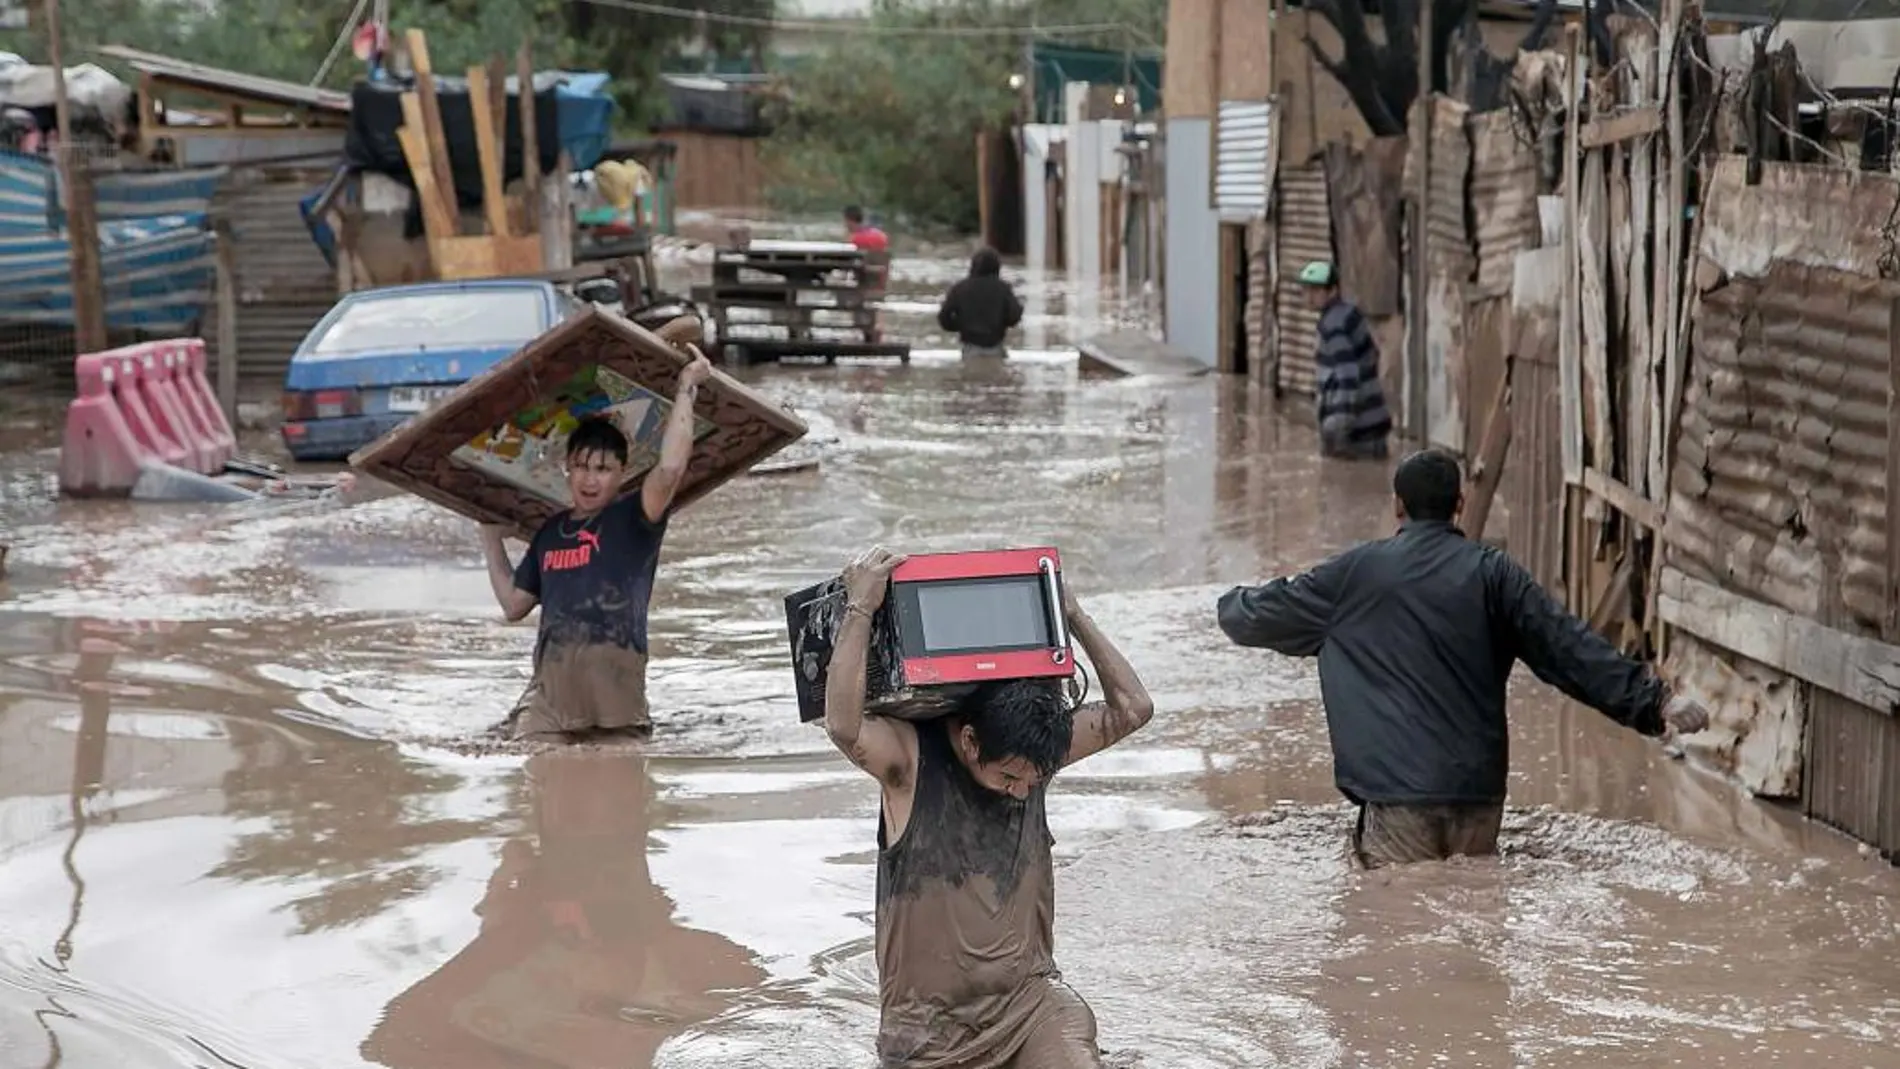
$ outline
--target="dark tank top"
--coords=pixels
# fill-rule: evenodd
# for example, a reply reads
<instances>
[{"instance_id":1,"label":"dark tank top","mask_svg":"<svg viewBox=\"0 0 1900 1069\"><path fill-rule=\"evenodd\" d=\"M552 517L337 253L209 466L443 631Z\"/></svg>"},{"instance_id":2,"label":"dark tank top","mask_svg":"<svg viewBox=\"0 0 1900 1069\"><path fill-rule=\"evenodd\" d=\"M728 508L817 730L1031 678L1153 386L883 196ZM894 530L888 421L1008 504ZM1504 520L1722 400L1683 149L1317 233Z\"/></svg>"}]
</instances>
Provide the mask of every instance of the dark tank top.
<instances>
[{"instance_id":1,"label":"dark tank top","mask_svg":"<svg viewBox=\"0 0 1900 1069\"><path fill-rule=\"evenodd\" d=\"M879 1063L887 1069L990 1069L1004 1065L1021 1043L1041 1005L1039 978L1054 977L1052 840L1046 817L1046 781L1021 802L979 785L954 754L945 721L917 724L918 762L911 816L901 839L892 845L880 810L876 911L876 939L881 1005Z\"/></svg>"}]
</instances>

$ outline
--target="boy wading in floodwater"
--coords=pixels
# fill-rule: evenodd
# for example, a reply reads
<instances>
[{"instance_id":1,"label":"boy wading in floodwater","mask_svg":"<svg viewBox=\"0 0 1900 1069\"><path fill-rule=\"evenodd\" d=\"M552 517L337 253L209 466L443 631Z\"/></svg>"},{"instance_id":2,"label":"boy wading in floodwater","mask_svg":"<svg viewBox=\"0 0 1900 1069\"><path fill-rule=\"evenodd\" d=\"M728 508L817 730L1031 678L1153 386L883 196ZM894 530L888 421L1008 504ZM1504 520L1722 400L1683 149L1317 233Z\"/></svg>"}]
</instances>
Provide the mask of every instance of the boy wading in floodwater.
<instances>
[{"instance_id":1,"label":"boy wading in floodwater","mask_svg":"<svg viewBox=\"0 0 1900 1069\"><path fill-rule=\"evenodd\" d=\"M504 527L483 526L483 544L490 584L508 622L522 620L539 604L541 616L534 658L534 678L500 730L514 738L541 741L578 741L595 732L643 736L652 732L645 687L648 647L648 611L662 542L673 501L692 456L696 393L712 369L696 347L693 360L681 370L672 407L662 433L659 461L646 474L638 493L622 494L630 448L626 435L607 418L588 418L574 429L566 443L566 477L573 507L550 518L535 535L518 566L510 563L503 543Z\"/></svg>"},{"instance_id":2,"label":"boy wading in floodwater","mask_svg":"<svg viewBox=\"0 0 1900 1069\"><path fill-rule=\"evenodd\" d=\"M870 621L885 599L892 570L905 558L875 547L847 568L843 577L848 603L828 669L825 724L834 745L881 784L875 933L881 1007L878 1052L883 1069L1100 1069L1094 1014L1061 979L1053 958L1053 865L1045 804L1048 779L1055 771L1110 746L1149 722L1152 702L1127 661L1065 591L1063 609L1070 630L1100 675L1106 700L1071 709L1057 680L1021 680L990 684L946 718L916 723L863 714Z\"/></svg>"}]
</instances>

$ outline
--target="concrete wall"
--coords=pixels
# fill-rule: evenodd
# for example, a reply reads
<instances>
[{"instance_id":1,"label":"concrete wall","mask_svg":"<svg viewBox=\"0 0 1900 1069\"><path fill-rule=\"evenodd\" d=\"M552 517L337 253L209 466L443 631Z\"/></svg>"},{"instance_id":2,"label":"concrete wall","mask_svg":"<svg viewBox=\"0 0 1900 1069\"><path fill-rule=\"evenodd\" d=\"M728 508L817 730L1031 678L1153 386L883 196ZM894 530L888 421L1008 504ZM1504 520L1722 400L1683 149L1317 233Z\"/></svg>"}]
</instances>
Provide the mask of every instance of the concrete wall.
<instances>
[{"instance_id":1,"label":"concrete wall","mask_svg":"<svg viewBox=\"0 0 1900 1069\"><path fill-rule=\"evenodd\" d=\"M1165 132L1166 243L1165 248L1165 340L1208 365L1217 366L1219 342L1219 220L1210 203L1212 122L1207 118L1168 117Z\"/></svg>"}]
</instances>

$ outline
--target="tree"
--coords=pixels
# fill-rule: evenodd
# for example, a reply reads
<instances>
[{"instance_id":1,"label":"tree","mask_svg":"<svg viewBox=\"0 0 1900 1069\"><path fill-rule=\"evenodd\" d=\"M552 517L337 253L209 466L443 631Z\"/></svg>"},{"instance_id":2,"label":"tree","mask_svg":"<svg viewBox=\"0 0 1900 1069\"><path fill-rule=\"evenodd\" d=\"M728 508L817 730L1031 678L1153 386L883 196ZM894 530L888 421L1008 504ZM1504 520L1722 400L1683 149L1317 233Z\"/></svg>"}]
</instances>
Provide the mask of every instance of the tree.
<instances>
[{"instance_id":1,"label":"tree","mask_svg":"<svg viewBox=\"0 0 1900 1069\"><path fill-rule=\"evenodd\" d=\"M932 4L911 0L880 0L863 32L841 34L817 55L787 72L785 95L770 113L776 128L765 150L777 184L773 194L786 206L835 208L847 202L860 202L918 225L973 231L977 225L979 177L973 163L976 134L1009 124L1022 99L1009 80L1022 69L1027 33L1006 32L1017 28L1092 25L1110 28L1061 34L1065 39L1097 47L1151 49L1164 31L1167 0L951 0ZM978 29L1002 31L977 35L955 33Z\"/></svg>"},{"instance_id":2,"label":"tree","mask_svg":"<svg viewBox=\"0 0 1900 1069\"><path fill-rule=\"evenodd\" d=\"M1383 30L1383 43L1372 40L1363 0L1307 0L1307 10L1323 19L1340 36L1341 54L1334 58L1309 34L1304 40L1315 61L1332 75L1347 92L1374 136L1403 135L1412 103L1419 94L1418 73L1420 0L1379 0L1378 14ZM1474 106L1490 106L1491 87L1499 78L1499 67L1475 33L1478 0L1432 0L1431 92L1445 92L1448 87L1448 59L1456 47L1472 52ZM1541 49L1556 14L1556 0L1540 0L1531 25L1517 50Z\"/></svg>"}]
</instances>

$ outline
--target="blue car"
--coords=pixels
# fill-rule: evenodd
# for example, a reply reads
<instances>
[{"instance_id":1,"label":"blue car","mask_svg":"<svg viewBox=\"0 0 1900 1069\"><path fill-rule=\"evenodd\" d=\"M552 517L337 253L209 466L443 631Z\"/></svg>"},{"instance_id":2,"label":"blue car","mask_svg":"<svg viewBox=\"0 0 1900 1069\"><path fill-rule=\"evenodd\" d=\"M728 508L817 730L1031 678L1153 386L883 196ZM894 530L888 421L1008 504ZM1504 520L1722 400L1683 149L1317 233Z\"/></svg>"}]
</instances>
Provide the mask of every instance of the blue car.
<instances>
[{"instance_id":1,"label":"blue car","mask_svg":"<svg viewBox=\"0 0 1900 1069\"><path fill-rule=\"evenodd\" d=\"M351 293L340 300L309 333L292 356L284 385L282 438L291 455L299 461L338 461L438 402L459 385L476 376L587 305L553 283L531 279L488 279L393 286Z\"/></svg>"}]
</instances>

